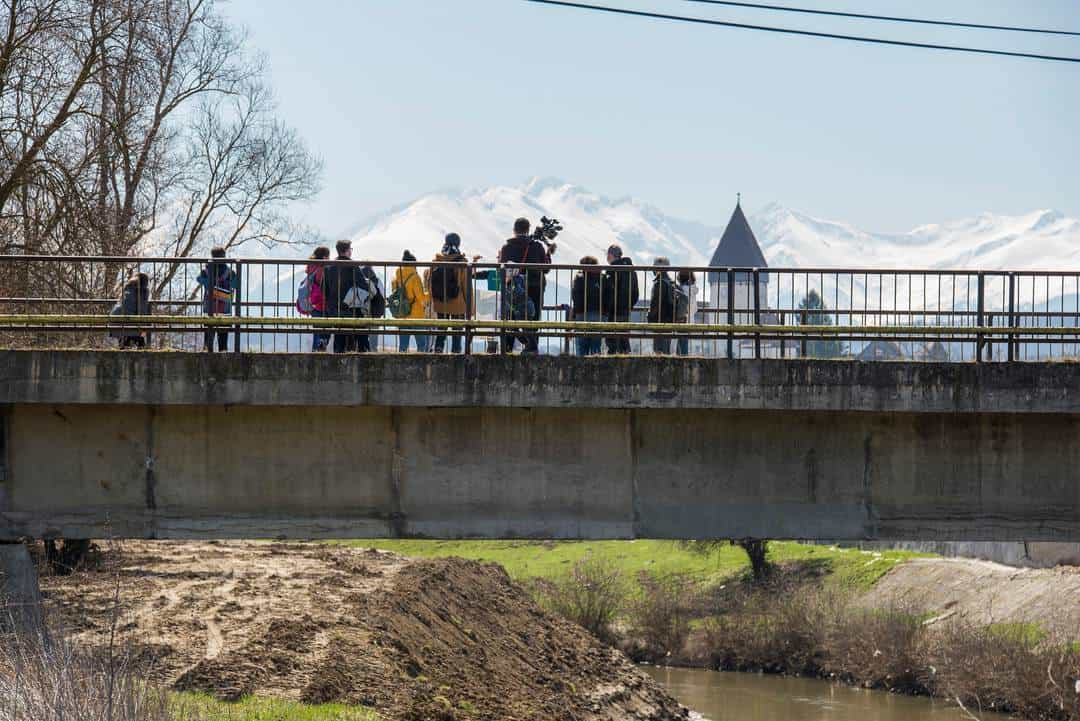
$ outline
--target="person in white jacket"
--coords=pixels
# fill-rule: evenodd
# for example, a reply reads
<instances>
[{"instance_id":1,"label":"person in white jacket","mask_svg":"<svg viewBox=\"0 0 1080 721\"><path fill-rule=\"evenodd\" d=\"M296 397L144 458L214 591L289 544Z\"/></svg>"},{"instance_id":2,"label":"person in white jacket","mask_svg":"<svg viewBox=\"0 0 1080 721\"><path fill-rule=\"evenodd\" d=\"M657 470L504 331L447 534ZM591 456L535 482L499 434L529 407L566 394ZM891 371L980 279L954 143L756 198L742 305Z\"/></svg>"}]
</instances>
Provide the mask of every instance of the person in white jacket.
<instances>
[{"instance_id":1,"label":"person in white jacket","mask_svg":"<svg viewBox=\"0 0 1080 721\"><path fill-rule=\"evenodd\" d=\"M676 291L685 295L687 312L684 317L677 317L676 322L692 324L697 322L698 302L698 288L696 284L696 279L693 273L684 270L678 272L677 279ZM689 356L689 338L684 336L677 339L677 354L681 356Z\"/></svg>"}]
</instances>

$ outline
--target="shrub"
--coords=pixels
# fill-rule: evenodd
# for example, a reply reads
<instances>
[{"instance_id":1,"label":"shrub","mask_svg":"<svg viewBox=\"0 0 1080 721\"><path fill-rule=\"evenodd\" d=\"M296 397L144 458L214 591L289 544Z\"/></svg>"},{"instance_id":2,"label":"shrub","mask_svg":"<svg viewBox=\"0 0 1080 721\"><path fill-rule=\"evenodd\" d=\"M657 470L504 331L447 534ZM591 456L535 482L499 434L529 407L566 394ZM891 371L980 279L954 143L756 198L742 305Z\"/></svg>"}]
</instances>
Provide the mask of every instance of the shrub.
<instances>
[{"instance_id":1,"label":"shrub","mask_svg":"<svg viewBox=\"0 0 1080 721\"><path fill-rule=\"evenodd\" d=\"M568 576L555 580L537 579L533 585L538 602L547 609L576 623L605 641L612 641L611 623L623 607L626 590L625 581L618 569L610 567L602 561L587 556L577 562Z\"/></svg>"},{"instance_id":2,"label":"shrub","mask_svg":"<svg viewBox=\"0 0 1080 721\"><path fill-rule=\"evenodd\" d=\"M632 633L640 638L645 645L645 652L642 657L654 661L669 656L677 655L683 648L691 629L690 623L695 611L695 600L698 594L696 583L684 574L659 575L642 572L639 576L640 594L628 603L628 619Z\"/></svg>"},{"instance_id":3,"label":"shrub","mask_svg":"<svg viewBox=\"0 0 1080 721\"><path fill-rule=\"evenodd\" d=\"M96 657L80 652L67 640L40 630L0 638L0 721L176 721L189 716L174 709L165 690L152 685L125 657Z\"/></svg>"}]
</instances>

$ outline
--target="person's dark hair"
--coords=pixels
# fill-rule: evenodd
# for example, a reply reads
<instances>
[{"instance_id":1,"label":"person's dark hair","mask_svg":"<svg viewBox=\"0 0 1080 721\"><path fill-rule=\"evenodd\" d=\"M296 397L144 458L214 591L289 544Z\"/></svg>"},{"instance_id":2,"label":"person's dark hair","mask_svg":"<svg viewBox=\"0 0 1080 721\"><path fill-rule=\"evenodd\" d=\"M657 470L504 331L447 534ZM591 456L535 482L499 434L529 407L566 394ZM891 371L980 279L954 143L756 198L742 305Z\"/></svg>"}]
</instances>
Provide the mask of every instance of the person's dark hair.
<instances>
[{"instance_id":1,"label":"person's dark hair","mask_svg":"<svg viewBox=\"0 0 1080 721\"><path fill-rule=\"evenodd\" d=\"M328 247L324 246L319 246L315 248L311 257L312 260L324 259L328 259L330 255L330 251Z\"/></svg>"},{"instance_id":2,"label":"person's dark hair","mask_svg":"<svg viewBox=\"0 0 1080 721\"><path fill-rule=\"evenodd\" d=\"M456 249L460 247L461 241L460 236L456 233L450 233L445 236L444 247L451 247Z\"/></svg>"},{"instance_id":3,"label":"person's dark hair","mask_svg":"<svg viewBox=\"0 0 1080 721\"><path fill-rule=\"evenodd\" d=\"M212 258L226 258L226 250L220 246L216 246L211 249L210 253Z\"/></svg>"},{"instance_id":4,"label":"person's dark hair","mask_svg":"<svg viewBox=\"0 0 1080 721\"><path fill-rule=\"evenodd\" d=\"M402 261L407 262L415 262L416 258L409 250L405 250L402 257Z\"/></svg>"},{"instance_id":5,"label":"person's dark hair","mask_svg":"<svg viewBox=\"0 0 1080 721\"><path fill-rule=\"evenodd\" d=\"M608 247L607 253L614 257L616 259L621 259L623 256L623 249L618 244L614 244Z\"/></svg>"},{"instance_id":6,"label":"person's dark hair","mask_svg":"<svg viewBox=\"0 0 1080 721\"><path fill-rule=\"evenodd\" d=\"M335 243L335 248L339 256L345 254L351 247L351 242L348 240L340 240Z\"/></svg>"},{"instance_id":7,"label":"person's dark hair","mask_svg":"<svg viewBox=\"0 0 1080 721\"><path fill-rule=\"evenodd\" d=\"M149 277L147 273L143 272L139 272L130 276L128 280L124 283L127 286L137 285L140 289L149 287Z\"/></svg>"},{"instance_id":8,"label":"person's dark hair","mask_svg":"<svg viewBox=\"0 0 1080 721\"><path fill-rule=\"evenodd\" d=\"M530 221L526 218L522 217L515 220L513 228L515 235L524 235L529 233L531 226Z\"/></svg>"},{"instance_id":9,"label":"person's dark hair","mask_svg":"<svg viewBox=\"0 0 1080 721\"><path fill-rule=\"evenodd\" d=\"M696 281L693 273L689 271L685 270L678 271L677 277L678 283L687 285L695 283Z\"/></svg>"},{"instance_id":10,"label":"person's dark hair","mask_svg":"<svg viewBox=\"0 0 1080 721\"><path fill-rule=\"evenodd\" d=\"M593 256L585 256L580 259L579 264L584 265L598 265L598 260Z\"/></svg>"}]
</instances>

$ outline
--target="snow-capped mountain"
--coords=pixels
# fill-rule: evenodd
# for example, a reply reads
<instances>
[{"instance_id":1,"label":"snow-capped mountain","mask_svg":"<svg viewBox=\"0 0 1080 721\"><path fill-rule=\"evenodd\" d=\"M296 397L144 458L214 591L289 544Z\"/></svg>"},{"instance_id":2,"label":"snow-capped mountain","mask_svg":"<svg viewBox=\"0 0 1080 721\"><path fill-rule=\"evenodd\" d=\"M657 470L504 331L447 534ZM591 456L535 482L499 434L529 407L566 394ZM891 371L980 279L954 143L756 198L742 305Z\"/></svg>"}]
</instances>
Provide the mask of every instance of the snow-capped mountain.
<instances>
[{"instance_id":1,"label":"snow-capped mountain","mask_svg":"<svg viewBox=\"0 0 1080 721\"><path fill-rule=\"evenodd\" d=\"M493 260L517 217L524 216L536 221L543 215L559 218L567 229L558 238L557 262L576 263L583 255L602 257L608 245L619 242L638 264L649 264L656 256L668 256L675 265L707 265L733 207L720 201L713 216L719 222L712 226L674 218L648 204L632 198L610 199L560 179L535 179L519 187L497 187L432 193L355 227L347 234L353 241L355 258L395 260L408 248L420 259L432 257L449 231L461 234L465 253ZM864 268L929 268L963 270L1080 269L1080 220L1049 210L1014 216L983 214L973 218L922 226L903 234L870 233L843 222L823 220L773 203L750 215L749 221L771 267L789 268L859 267Z\"/></svg>"},{"instance_id":2,"label":"snow-capped mountain","mask_svg":"<svg viewBox=\"0 0 1080 721\"><path fill-rule=\"evenodd\" d=\"M1080 222L1050 209L1017 216L1002 216L985 213L974 218L922 226L903 234L870 233L841 222L821 220L773 203L750 217L750 222L771 266L789 268L829 267L896 268L920 268L962 270L1080 270Z\"/></svg>"},{"instance_id":3,"label":"snow-capped mountain","mask_svg":"<svg viewBox=\"0 0 1080 721\"><path fill-rule=\"evenodd\" d=\"M557 239L556 262L577 263L582 256L593 255L601 260L610 244L619 243L640 263L665 255L675 264L705 265L723 230L669 217L654 207L630 198L612 200L569 183L554 179L535 179L521 187L500 187L433 193L362 224L348 233L354 247L354 258L399 260L404 249L409 249L420 259L431 258L441 247L444 236L451 231L462 235L462 250L468 255L482 255L486 261L494 261L505 239L511 236L514 219L525 216L535 223L543 215L559 219L566 228Z\"/></svg>"}]
</instances>

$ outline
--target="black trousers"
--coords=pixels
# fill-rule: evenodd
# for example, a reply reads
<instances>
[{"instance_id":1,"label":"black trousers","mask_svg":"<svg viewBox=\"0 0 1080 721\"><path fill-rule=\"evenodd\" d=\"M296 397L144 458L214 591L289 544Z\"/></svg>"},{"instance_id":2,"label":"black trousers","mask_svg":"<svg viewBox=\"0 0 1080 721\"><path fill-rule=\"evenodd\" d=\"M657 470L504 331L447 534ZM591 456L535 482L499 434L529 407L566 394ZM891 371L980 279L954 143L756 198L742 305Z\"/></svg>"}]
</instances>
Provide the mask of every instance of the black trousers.
<instances>
[{"instance_id":1,"label":"black trousers","mask_svg":"<svg viewBox=\"0 0 1080 721\"><path fill-rule=\"evenodd\" d=\"M216 336L218 351L224 352L228 350L228 339L230 331L225 330L207 329L204 334L204 349L210 352L214 352L214 341Z\"/></svg>"},{"instance_id":2,"label":"black trousers","mask_svg":"<svg viewBox=\"0 0 1080 721\"><path fill-rule=\"evenodd\" d=\"M627 355L631 354L631 345L629 337L609 337L605 339L608 355ZM629 315L620 315L616 314L611 318L611 322L620 322L625 323L630 321Z\"/></svg>"},{"instance_id":3,"label":"black trousers","mask_svg":"<svg viewBox=\"0 0 1080 721\"><path fill-rule=\"evenodd\" d=\"M347 333L335 333L333 339L333 352L337 354L343 353L368 352L371 350L370 345L370 336L362 333L349 332Z\"/></svg>"}]
</instances>

